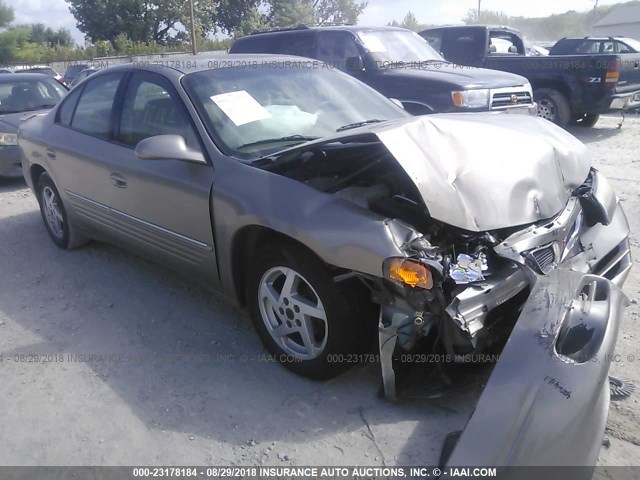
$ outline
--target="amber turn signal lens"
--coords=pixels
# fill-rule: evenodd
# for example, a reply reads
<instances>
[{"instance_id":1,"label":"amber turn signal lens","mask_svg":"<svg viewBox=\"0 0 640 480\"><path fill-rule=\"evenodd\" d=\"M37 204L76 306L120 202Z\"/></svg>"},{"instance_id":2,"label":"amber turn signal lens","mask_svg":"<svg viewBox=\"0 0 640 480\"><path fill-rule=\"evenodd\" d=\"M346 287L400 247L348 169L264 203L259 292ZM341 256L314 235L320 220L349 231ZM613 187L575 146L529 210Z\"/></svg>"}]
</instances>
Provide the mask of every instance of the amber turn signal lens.
<instances>
[{"instance_id":1,"label":"amber turn signal lens","mask_svg":"<svg viewBox=\"0 0 640 480\"><path fill-rule=\"evenodd\" d=\"M412 287L418 287L430 290L433 286L433 278L430 269L421 263L401 258L391 258L386 261L384 267L385 274L391 279L403 283Z\"/></svg>"},{"instance_id":2,"label":"amber turn signal lens","mask_svg":"<svg viewBox=\"0 0 640 480\"><path fill-rule=\"evenodd\" d=\"M465 105L465 101L464 96L462 92L454 91L456 92L452 92L452 98L454 105L458 107L462 107Z\"/></svg>"}]
</instances>

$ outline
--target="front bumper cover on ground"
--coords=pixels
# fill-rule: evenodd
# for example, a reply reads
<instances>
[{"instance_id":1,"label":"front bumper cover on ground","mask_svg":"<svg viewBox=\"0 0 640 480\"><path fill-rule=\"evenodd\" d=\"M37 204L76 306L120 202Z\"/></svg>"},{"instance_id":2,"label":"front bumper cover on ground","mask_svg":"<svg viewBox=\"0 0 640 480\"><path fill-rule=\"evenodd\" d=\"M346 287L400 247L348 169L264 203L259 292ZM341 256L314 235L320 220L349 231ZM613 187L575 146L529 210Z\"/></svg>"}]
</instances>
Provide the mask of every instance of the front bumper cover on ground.
<instances>
[{"instance_id":1,"label":"front bumper cover on ground","mask_svg":"<svg viewBox=\"0 0 640 480\"><path fill-rule=\"evenodd\" d=\"M595 465L605 427L609 403L608 372L613 355L623 312L628 300L619 288L606 278L558 268L548 275L539 277L519 319L488 381L473 413L447 462L447 466L586 466ZM586 470L576 470L587 476Z\"/></svg>"}]
</instances>

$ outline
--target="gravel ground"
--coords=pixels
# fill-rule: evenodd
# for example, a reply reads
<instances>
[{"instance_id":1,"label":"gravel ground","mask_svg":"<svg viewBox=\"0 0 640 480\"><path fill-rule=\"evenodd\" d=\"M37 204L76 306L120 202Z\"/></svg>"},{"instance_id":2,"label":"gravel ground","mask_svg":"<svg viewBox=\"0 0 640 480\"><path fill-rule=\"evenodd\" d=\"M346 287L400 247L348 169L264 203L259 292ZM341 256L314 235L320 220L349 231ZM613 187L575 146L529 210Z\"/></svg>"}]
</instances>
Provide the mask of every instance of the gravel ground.
<instances>
[{"instance_id":1,"label":"gravel ground","mask_svg":"<svg viewBox=\"0 0 640 480\"><path fill-rule=\"evenodd\" d=\"M52 244L44 230L36 202L23 181L0 181L0 385L0 465L368 465L436 465L443 439L451 431L462 429L479 393L472 382L462 391L432 400L418 399L392 404L378 398L379 380L376 366L358 367L337 379L322 383L306 381L269 362L244 312L236 310L224 297L206 290L175 273L108 246L94 243L76 252L61 251ZM618 131L616 118L604 118L595 129L578 129L573 132L589 145L596 164L612 181L631 221L634 256L640 259L640 164L636 153L640 147L640 120L631 119ZM640 461L640 408L637 392L628 400L612 403L607 430L608 446L602 448L600 459L602 465L638 465ZM640 384L637 341L640 308L635 303L627 310L617 349L622 360L613 366L612 373ZM631 298L640 298L640 266L636 265L624 289ZM34 354L46 354L45 362L18 361Z\"/></svg>"}]
</instances>

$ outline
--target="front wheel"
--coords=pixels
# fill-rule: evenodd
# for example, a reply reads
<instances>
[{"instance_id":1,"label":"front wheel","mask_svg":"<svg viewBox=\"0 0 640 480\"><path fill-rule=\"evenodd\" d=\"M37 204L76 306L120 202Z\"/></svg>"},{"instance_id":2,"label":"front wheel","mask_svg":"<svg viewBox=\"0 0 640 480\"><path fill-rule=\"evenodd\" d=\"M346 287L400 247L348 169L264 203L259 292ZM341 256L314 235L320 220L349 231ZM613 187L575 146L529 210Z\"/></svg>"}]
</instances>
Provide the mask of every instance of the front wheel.
<instances>
[{"instance_id":1,"label":"front wheel","mask_svg":"<svg viewBox=\"0 0 640 480\"><path fill-rule=\"evenodd\" d=\"M255 328L267 349L275 359L293 372L309 378L322 379L334 377L346 370L360 349L360 341L367 336L359 331L360 316L355 308L357 298L351 297L349 288L336 285L326 266L309 252L298 246L289 244L269 247L257 253L246 282L248 307Z\"/></svg>"},{"instance_id":2,"label":"front wheel","mask_svg":"<svg viewBox=\"0 0 640 480\"><path fill-rule=\"evenodd\" d=\"M554 123L562 127L567 126L571 118L571 111L569 103L565 96L560 92L554 89L546 88L541 88L534 91L534 99L538 106L538 116Z\"/></svg>"}]
</instances>

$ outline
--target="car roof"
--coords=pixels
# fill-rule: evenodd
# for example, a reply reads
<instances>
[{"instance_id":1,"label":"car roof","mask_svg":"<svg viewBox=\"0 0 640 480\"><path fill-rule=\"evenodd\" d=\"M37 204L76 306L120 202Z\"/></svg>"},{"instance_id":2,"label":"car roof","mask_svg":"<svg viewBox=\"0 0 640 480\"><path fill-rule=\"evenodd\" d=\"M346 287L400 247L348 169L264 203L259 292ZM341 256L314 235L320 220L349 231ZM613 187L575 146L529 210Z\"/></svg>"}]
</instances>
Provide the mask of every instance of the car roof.
<instances>
[{"instance_id":1,"label":"car roof","mask_svg":"<svg viewBox=\"0 0 640 480\"><path fill-rule=\"evenodd\" d=\"M387 26L370 26L348 25L341 24L339 25L329 25L311 26L301 25L297 27L287 28L278 28L263 30L258 30L247 36L242 38L248 38L259 35L271 35L281 33L299 33L313 31L337 31L360 32L383 31L407 31L407 29L401 27Z\"/></svg>"},{"instance_id":2,"label":"car roof","mask_svg":"<svg viewBox=\"0 0 640 480\"><path fill-rule=\"evenodd\" d=\"M623 40L629 37L603 37L589 36L585 36L583 37L565 37L560 40L560 41L567 40L575 41L584 40L603 41L618 40Z\"/></svg>"},{"instance_id":3,"label":"car roof","mask_svg":"<svg viewBox=\"0 0 640 480\"><path fill-rule=\"evenodd\" d=\"M38 79L54 79L48 75L40 73L13 73L15 74L0 77L0 83L19 81L23 80Z\"/></svg>"},{"instance_id":4,"label":"car roof","mask_svg":"<svg viewBox=\"0 0 640 480\"><path fill-rule=\"evenodd\" d=\"M500 30L518 33L520 32L516 29L502 25L480 24L463 25L458 24L454 25L443 25L430 27L422 31L436 30L444 28L450 29L453 28L461 29L463 28L467 29L472 28L478 28L494 30Z\"/></svg>"},{"instance_id":5,"label":"car roof","mask_svg":"<svg viewBox=\"0 0 640 480\"><path fill-rule=\"evenodd\" d=\"M102 69L95 75L102 75L124 70L125 71L137 70L144 71L159 71L165 73L169 76L176 73L183 74L189 74L207 70L226 69L236 66L239 67L255 68L254 65L268 65L277 62L289 61L298 63L303 62L313 62L317 63L321 61L289 55L263 54L219 54L214 56L209 56L193 55L176 57L174 60L168 59L159 60L155 65L153 61L137 62L112 66L106 69Z\"/></svg>"}]
</instances>

